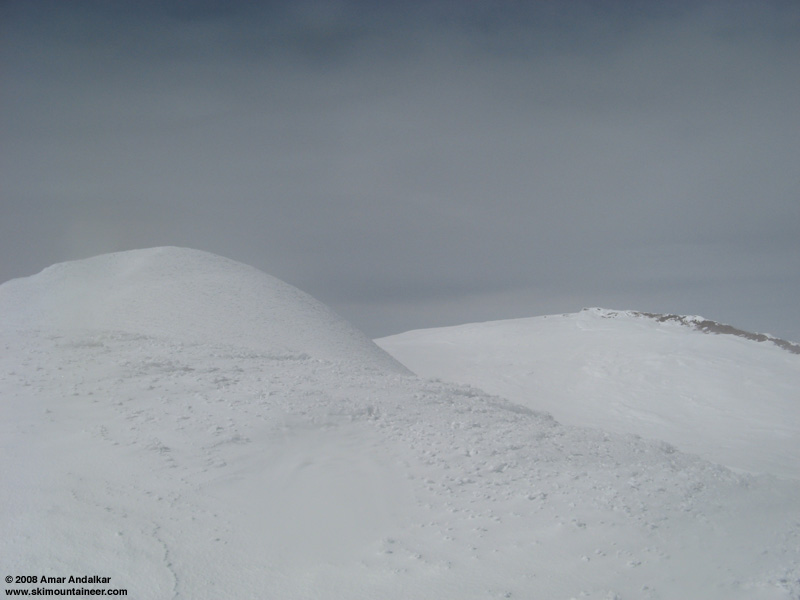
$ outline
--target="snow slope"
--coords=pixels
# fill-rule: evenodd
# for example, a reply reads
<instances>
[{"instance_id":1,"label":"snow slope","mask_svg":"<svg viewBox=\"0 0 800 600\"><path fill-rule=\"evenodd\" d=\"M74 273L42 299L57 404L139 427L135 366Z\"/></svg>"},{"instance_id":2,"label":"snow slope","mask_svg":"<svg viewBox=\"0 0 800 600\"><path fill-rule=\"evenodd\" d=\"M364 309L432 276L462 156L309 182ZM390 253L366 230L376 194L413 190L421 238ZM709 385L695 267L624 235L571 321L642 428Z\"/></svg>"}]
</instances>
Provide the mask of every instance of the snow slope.
<instances>
[{"instance_id":1,"label":"snow slope","mask_svg":"<svg viewBox=\"0 0 800 600\"><path fill-rule=\"evenodd\" d=\"M152 332L149 317L139 324L127 313L84 329L55 327L26 306L5 304L0 332L0 502L1 512L0 560L5 574L110 576L109 585L86 585L92 588L124 588L134 598L430 599L541 598L799 598L800 590L800 482L738 474L657 442L557 424L552 418L466 386L424 380L387 368L374 368L372 353L355 348L348 360L319 358L313 350L353 344L347 329L338 340L324 327L321 340L294 341L291 352L213 339L189 339L184 330ZM147 302L181 297L179 286L164 278L141 276L139 282ZM305 296L294 296L280 309L302 330ZM205 295L204 314L211 318L228 310L225 293ZM56 294L73 284L64 277L37 288L41 294ZM0 285L0 296L18 295L26 282ZM151 250L144 253L153 274L162 271ZM235 328L246 330L251 315L241 312ZM76 274L99 263L74 264ZM6 584L6 589L44 586Z\"/></svg>"},{"instance_id":2,"label":"snow slope","mask_svg":"<svg viewBox=\"0 0 800 600\"><path fill-rule=\"evenodd\" d=\"M108 254L85 260L56 264L34 276L10 281L0 286L0 314L4 315L3 327L38 329L44 328L114 330L162 336L188 341L210 341L272 352L305 352L321 359L357 361L370 367L406 371L364 335L309 295L252 267L201 251L172 246Z\"/></svg>"},{"instance_id":3,"label":"snow slope","mask_svg":"<svg viewBox=\"0 0 800 600\"><path fill-rule=\"evenodd\" d=\"M800 347L782 340L751 334L698 317L683 317L588 308L581 313L470 324L460 326L413 331L376 341L417 374L474 385L536 410L548 411L563 423L601 428L605 431L636 434L666 441L681 449L734 468L800 479Z\"/></svg>"}]
</instances>

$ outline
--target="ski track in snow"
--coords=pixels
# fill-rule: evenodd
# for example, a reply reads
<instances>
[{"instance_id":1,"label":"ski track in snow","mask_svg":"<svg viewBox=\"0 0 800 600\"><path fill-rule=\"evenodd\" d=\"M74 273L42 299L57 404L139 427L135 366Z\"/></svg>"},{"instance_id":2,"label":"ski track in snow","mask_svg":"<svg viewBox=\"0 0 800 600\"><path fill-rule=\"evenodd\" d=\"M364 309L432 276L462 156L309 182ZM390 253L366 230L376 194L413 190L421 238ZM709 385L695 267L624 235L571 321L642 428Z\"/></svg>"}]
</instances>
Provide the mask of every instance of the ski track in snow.
<instances>
[{"instance_id":1,"label":"ski track in snow","mask_svg":"<svg viewBox=\"0 0 800 600\"><path fill-rule=\"evenodd\" d=\"M794 482L739 474L677 451L668 444L561 425L552 418L470 388L292 353L273 353L119 332L4 332L0 366L5 522L0 554L7 573L99 573L141 598L786 598L800 598L800 487Z\"/></svg>"}]
</instances>

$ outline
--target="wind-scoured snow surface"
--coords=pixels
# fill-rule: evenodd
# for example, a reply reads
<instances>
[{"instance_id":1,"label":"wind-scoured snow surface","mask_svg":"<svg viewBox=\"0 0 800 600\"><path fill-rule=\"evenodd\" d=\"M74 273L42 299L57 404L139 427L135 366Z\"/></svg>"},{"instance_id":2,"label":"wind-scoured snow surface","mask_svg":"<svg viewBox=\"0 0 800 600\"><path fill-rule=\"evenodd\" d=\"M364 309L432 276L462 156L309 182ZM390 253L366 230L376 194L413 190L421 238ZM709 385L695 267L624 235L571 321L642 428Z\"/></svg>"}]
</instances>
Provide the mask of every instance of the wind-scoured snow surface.
<instances>
[{"instance_id":1,"label":"wind-scoured snow surface","mask_svg":"<svg viewBox=\"0 0 800 600\"><path fill-rule=\"evenodd\" d=\"M800 357L797 345L764 335L750 333L703 318L593 308L574 314L506 320L408 332L378 340L378 344L419 375L475 385L533 409L551 412L560 422L667 441L678 448L737 469L800 479Z\"/></svg>"},{"instance_id":2,"label":"wind-scoured snow surface","mask_svg":"<svg viewBox=\"0 0 800 600\"><path fill-rule=\"evenodd\" d=\"M308 297L252 269L202 253L174 248L111 255L52 268L39 275L0 286L2 352L0 359L2 514L0 557L5 573L47 575L98 574L136 598L429 599L544 598L800 598L800 484L792 480L739 474L679 451L666 443L562 425L547 416L466 386L419 379L403 372ZM227 326L184 330L181 311L189 295L204 321ZM61 305L80 301L99 309L88 321L61 321ZM254 307L245 299L253 288L266 294ZM269 313L271 337L244 334L264 327ZM155 322L150 313L176 317ZM183 279L176 265L194 274Z\"/></svg>"}]
</instances>

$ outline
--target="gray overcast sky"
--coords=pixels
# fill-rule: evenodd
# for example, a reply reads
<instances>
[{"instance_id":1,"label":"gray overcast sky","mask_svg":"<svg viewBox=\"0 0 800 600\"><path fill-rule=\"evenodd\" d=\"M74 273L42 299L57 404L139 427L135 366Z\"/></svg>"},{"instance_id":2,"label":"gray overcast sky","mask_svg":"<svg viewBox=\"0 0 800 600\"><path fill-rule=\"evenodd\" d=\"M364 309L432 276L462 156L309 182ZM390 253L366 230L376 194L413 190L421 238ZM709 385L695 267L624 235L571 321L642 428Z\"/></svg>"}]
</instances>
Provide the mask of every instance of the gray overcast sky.
<instances>
[{"instance_id":1,"label":"gray overcast sky","mask_svg":"<svg viewBox=\"0 0 800 600\"><path fill-rule=\"evenodd\" d=\"M589 306L696 314L800 342L800 1L568 1L532 2L461 0L421 2L311 1L0 1L0 181L0 281L32 274L55 262L113 251L160 245L191 246L251 264L311 293L374 337L414 328L573 311Z\"/></svg>"}]
</instances>

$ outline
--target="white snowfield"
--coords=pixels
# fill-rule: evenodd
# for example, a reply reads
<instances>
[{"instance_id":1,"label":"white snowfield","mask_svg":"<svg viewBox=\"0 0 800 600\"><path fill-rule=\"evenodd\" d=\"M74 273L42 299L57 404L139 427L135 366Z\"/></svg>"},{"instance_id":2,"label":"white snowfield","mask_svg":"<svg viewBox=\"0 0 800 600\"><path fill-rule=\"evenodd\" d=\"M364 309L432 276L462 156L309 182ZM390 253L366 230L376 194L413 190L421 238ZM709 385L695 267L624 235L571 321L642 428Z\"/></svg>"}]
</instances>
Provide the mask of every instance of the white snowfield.
<instances>
[{"instance_id":1,"label":"white snowfield","mask_svg":"<svg viewBox=\"0 0 800 600\"><path fill-rule=\"evenodd\" d=\"M533 409L549 412L562 423L597 428L610 432L636 434L655 440L664 440L682 450L735 469L800 479L800 346L767 336L751 334L699 317L684 317L592 308L579 313L499 321L413 331L377 340L379 344L418 375L474 385Z\"/></svg>"},{"instance_id":2,"label":"white snowfield","mask_svg":"<svg viewBox=\"0 0 800 600\"><path fill-rule=\"evenodd\" d=\"M407 373L306 296L254 270L203 253L179 249L160 249L117 254L63 265L0 286L0 449L2 526L0 561L5 575L108 576L110 583L83 587L128 589L128 597L147 599L412 599L562 598L739 599L800 598L800 481L737 473L657 441L559 424L548 416L467 386L420 379ZM56 585L5 585L6 589L60 588ZM203 314L199 321L188 316L187 309Z\"/></svg>"}]
</instances>

